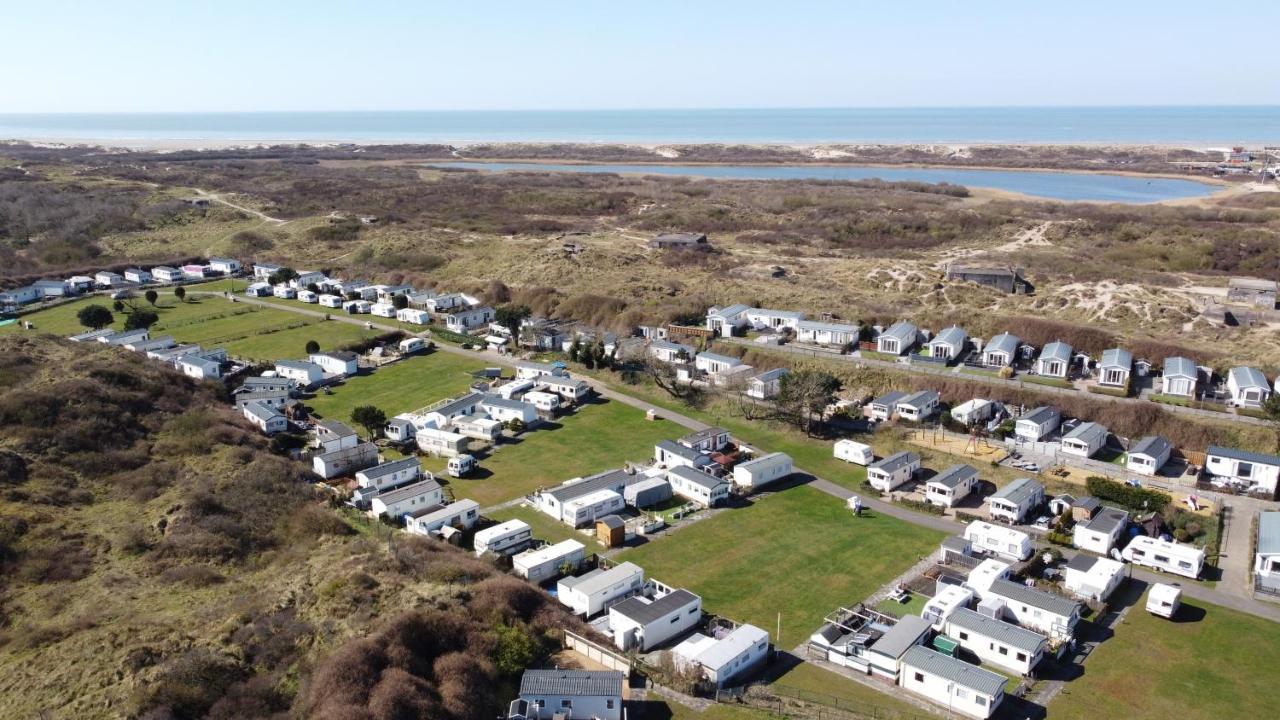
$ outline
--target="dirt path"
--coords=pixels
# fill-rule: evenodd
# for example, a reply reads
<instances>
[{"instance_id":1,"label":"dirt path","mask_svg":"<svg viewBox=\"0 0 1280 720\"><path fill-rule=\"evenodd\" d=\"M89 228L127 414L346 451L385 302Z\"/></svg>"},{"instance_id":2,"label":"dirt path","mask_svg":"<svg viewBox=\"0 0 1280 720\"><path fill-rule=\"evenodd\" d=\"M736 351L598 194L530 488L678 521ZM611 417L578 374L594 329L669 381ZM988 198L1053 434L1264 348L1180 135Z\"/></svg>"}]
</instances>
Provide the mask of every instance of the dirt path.
<instances>
[{"instance_id":1,"label":"dirt path","mask_svg":"<svg viewBox=\"0 0 1280 720\"><path fill-rule=\"evenodd\" d=\"M272 217L260 211L234 203L224 198L219 194L211 192L198 188L193 188L194 192L200 197L232 208L255 216L265 221L281 226L289 223L290 221Z\"/></svg>"}]
</instances>

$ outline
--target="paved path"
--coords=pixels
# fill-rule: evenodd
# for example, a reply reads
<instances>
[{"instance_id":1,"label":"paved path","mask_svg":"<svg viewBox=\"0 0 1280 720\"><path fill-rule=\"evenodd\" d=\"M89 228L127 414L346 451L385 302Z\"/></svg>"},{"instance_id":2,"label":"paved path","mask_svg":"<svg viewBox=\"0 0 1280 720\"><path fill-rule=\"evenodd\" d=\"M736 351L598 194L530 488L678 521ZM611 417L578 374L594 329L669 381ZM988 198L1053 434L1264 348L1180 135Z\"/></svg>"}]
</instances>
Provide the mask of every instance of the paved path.
<instances>
[{"instance_id":1,"label":"paved path","mask_svg":"<svg viewBox=\"0 0 1280 720\"><path fill-rule=\"evenodd\" d=\"M1222 606L1267 619L1280 622L1280 605L1253 599L1239 584L1242 577L1227 576L1216 587L1194 582L1182 581L1174 576L1158 574L1129 564L1131 576L1149 582L1180 582L1185 597ZM948 534L963 533L964 525L948 518L920 513L862 494L863 508ZM677 412L659 407L615 389L607 383L593 378L584 378L601 396L647 411L652 409L660 416L692 430L705 429L709 424ZM1235 561L1249 556L1248 548L1251 511L1236 511L1247 502L1258 503L1257 507L1263 507L1262 502L1245 498L1233 498L1226 503L1233 508L1231 530L1227 533L1225 553ZM407 331L402 327L383 324L348 315L319 312L306 307L293 307L235 295L235 301L275 308L316 317L328 315L334 321L372 327L384 331ZM487 362L508 366L515 365L511 357L487 350L468 350L438 341L435 346L440 351L483 359ZM843 501L857 493L797 467L795 472L811 476L810 486ZM1068 559L1078 553L1069 548L1053 546ZM220 292L197 291L191 294L228 295ZM1041 542L1037 548L1044 549L1052 546ZM1239 592L1229 589L1228 585L1239 586ZM418 335L428 335L425 330Z\"/></svg>"},{"instance_id":2,"label":"paved path","mask_svg":"<svg viewBox=\"0 0 1280 720\"><path fill-rule=\"evenodd\" d=\"M791 345L771 346L761 345L742 338L719 338L723 342L749 347L758 351L772 351L873 367L878 367L911 374L946 376L985 384L1002 386L1050 394L1059 394L1077 396L1084 395L1091 399L1105 402L1149 404L1153 401L1138 398L1113 396L1104 394L1084 393L1074 388L1066 388L992 376L959 373L959 367L939 367L929 363L901 363L797 347ZM1270 426L1270 421L1248 416L1217 412L1170 404L1158 404L1163 409L1178 414L1251 425Z\"/></svg>"}]
</instances>

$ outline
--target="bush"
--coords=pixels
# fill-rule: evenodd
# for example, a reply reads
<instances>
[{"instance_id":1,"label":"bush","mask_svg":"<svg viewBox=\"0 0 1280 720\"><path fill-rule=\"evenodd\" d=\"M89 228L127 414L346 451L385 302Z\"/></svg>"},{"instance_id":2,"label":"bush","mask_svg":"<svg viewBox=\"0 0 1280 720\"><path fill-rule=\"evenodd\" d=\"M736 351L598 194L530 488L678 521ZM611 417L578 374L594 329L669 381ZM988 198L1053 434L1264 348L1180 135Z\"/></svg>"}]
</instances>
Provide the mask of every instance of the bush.
<instances>
[{"instance_id":1,"label":"bush","mask_svg":"<svg viewBox=\"0 0 1280 720\"><path fill-rule=\"evenodd\" d=\"M1171 496L1162 492L1129 485L1098 476L1092 476L1085 479L1088 493L1102 501L1114 503L1134 513L1159 510L1173 502Z\"/></svg>"},{"instance_id":2,"label":"bush","mask_svg":"<svg viewBox=\"0 0 1280 720\"><path fill-rule=\"evenodd\" d=\"M927 514L942 516L945 512L944 508L927 502L904 498L894 501L898 504L915 511Z\"/></svg>"}]
</instances>

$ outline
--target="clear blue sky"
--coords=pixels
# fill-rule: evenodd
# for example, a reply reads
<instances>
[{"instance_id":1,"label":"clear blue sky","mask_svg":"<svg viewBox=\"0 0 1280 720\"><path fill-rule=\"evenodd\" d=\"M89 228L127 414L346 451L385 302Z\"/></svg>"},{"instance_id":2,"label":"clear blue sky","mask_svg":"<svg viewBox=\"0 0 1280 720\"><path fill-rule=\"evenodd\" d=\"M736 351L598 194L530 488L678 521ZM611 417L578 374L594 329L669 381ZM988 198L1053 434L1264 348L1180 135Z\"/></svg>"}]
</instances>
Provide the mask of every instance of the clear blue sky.
<instances>
[{"instance_id":1,"label":"clear blue sky","mask_svg":"<svg viewBox=\"0 0 1280 720\"><path fill-rule=\"evenodd\" d=\"M456 2L281 0L148 1L0 0L4 42L0 56L0 112L507 109L1216 104L1274 104L1280 101L1280 1L1204 2L1131 0L850 2L661 0L633 2L480 1Z\"/></svg>"}]
</instances>

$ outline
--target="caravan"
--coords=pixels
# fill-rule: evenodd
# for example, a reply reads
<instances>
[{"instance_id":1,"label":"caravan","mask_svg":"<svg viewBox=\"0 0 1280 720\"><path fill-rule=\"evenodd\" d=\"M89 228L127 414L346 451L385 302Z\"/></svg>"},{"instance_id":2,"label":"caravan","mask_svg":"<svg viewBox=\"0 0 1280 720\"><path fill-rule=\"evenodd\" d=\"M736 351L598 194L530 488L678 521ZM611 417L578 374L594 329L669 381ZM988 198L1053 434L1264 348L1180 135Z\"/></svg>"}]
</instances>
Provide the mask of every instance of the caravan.
<instances>
[{"instance_id":1,"label":"caravan","mask_svg":"<svg viewBox=\"0 0 1280 720\"><path fill-rule=\"evenodd\" d=\"M875 460L873 449L869 445L842 438L834 444L834 458L864 466L870 465Z\"/></svg>"},{"instance_id":2,"label":"caravan","mask_svg":"<svg viewBox=\"0 0 1280 720\"><path fill-rule=\"evenodd\" d=\"M1122 556L1124 560L1137 564L1180 575L1194 579L1198 578L1202 570L1205 557L1204 550L1190 546L1140 535L1134 538L1123 551Z\"/></svg>"}]
</instances>

